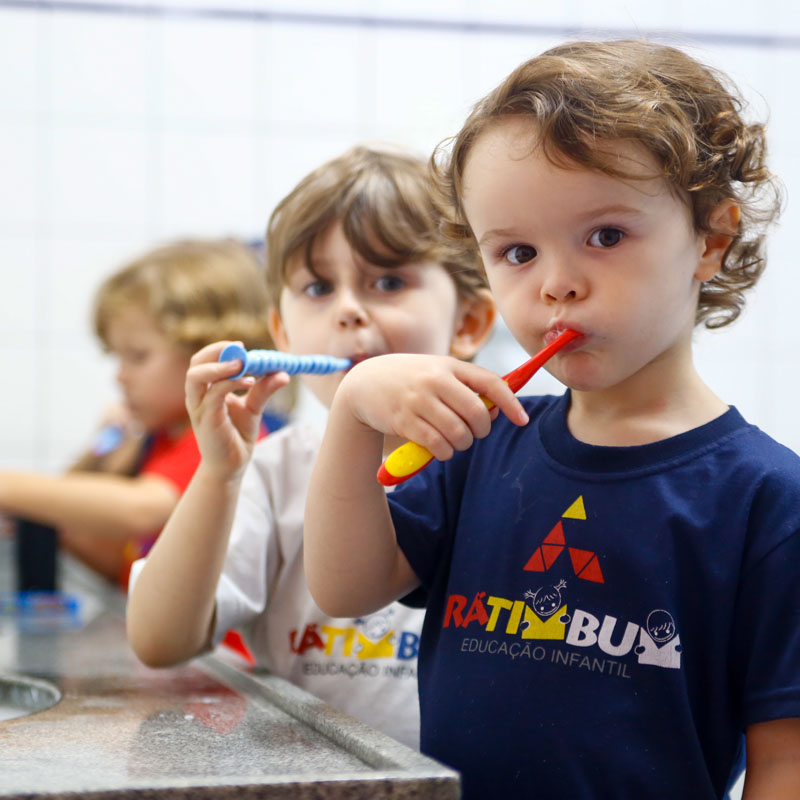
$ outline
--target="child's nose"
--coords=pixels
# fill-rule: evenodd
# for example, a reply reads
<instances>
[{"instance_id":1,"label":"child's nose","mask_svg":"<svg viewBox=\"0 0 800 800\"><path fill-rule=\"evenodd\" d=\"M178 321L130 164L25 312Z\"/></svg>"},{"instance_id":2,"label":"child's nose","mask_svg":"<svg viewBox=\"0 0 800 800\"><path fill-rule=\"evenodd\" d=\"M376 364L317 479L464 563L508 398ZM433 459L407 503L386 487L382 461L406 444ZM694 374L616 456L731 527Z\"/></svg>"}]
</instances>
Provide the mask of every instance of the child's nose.
<instances>
[{"instance_id":1,"label":"child's nose","mask_svg":"<svg viewBox=\"0 0 800 800\"><path fill-rule=\"evenodd\" d=\"M540 273L544 274L541 293L545 303L566 302L578 299L585 294L585 283L578 270L567 263L559 262L553 263L542 269L545 265L540 265Z\"/></svg>"},{"instance_id":2,"label":"child's nose","mask_svg":"<svg viewBox=\"0 0 800 800\"><path fill-rule=\"evenodd\" d=\"M367 313L364 305L354 291L347 289L343 289L338 295L336 309L336 322L339 327L345 328L353 326L362 326L366 324L367 320Z\"/></svg>"}]
</instances>

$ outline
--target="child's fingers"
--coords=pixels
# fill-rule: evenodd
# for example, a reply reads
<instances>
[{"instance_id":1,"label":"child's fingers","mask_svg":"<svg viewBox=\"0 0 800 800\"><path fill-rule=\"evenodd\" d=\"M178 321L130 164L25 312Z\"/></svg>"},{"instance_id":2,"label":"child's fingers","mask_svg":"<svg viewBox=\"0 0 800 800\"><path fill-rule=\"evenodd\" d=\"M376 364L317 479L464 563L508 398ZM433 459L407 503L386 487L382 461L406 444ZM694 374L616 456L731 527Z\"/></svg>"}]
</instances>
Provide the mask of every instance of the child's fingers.
<instances>
[{"instance_id":1,"label":"child's fingers","mask_svg":"<svg viewBox=\"0 0 800 800\"><path fill-rule=\"evenodd\" d=\"M261 413L270 397L279 389L288 384L290 379L287 373L283 372L277 372L265 376L255 382L248 392L245 398L245 404L247 409L253 413Z\"/></svg>"},{"instance_id":2,"label":"child's fingers","mask_svg":"<svg viewBox=\"0 0 800 800\"><path fill-rule=\"evenodd\" d=\"M490 427L489 413L474 393L460 386L460 395L453 400L442 398L428 404L416 414L410 408L411 419L402 426L410 432L410 439L426 448L439 460L445 460L451 457L454 451L468 450L475 439L486 435ZM471 415L469 408L475 400L482 406Z\"/></svg>"},{"instance_id":3,"label":"child's fingers","mask_svg":"<svg viewBox=\"0 0 800 800\"><path fill-rule=\"evenodd\" d=\"M219 356L223 349L232 342L221 341L207 345L199 350L191 357L189 367L186 374L185 387L186 401L189 408L199 406L208 391L209 384L222 380L227 380L241 370L241 362L237 361L225 362L219 362ZM229 385L228 390L234 388Z\"/></svg>"},{"instance_id":4,"label":"child's fingers","mask_svg":"<svg viewBox=\"0 0 800 800\"><path fill-rule=\"evenodd\" d=\"M517 425L525 425L528 421L528 416L519 400L502 378L494 373L472 364L464 363L456 366L456 377L483 398L489 400L503 412L511 422Z\"/></svg>"},{"instance_id":5,"label":"child's fingers","mask_svg":"<svg viewBox=\"0 0 800 800\"><path fill-rule=\"evenodd\" d=\"M206 406L212 408L220 407L227 396L233 393L245 394L251 390L256 382L255 378L251 376L241 376L243 377L231 380L226 379L207 384L205 390L202 395L201 402Z\"/></svg>"},{"instance_id":6,"label":"child's fingers","mask_svg":"<svg viewBox=\"0 0 800 800\"><path fill-rule=\"evenodd\" d=\"M231 380L241 369L241 362L237 361L226 362L210 361L200 361L188 369L186 376L185 387L187 402L193 405L198 405L206 395L211 386L220 385L223 393L248 387L249 383L241 383L241 379Z\"/></svg>"},{"instance_id":7,"label":"child's fingers","mask_svg":"<svg viewBox=\"0 0 800 800\"><path fill-rule=\"evenodd\" d=\"M455 412L457 421L467 430L473 438L482 438L489 434L491 427L491 417L486 403L475 391L459 382L455 382L444 387L440 396L441 401ZM457 449L465 449L472 444L470 440L464 447L459 447L454 438L448 437ZM460 432L456 426L452 432L452 436L457 436Z\"/></svg>"},{"instance_id":8,"label":"child's fingers","mask_svg":"<svg viewBox=\"0 0 800 800\"><path fill-rule=\"evenodd\" d=\"M205 346L193 354L190 361L191 366L197 364L215 361L219 362L219 357L224 348L232 344L242 345L243 343L239 341L235 342L226 340L215 342Z\"/></svg>"},{"instance_id":9,"label":"child's fingers","mask_svg":"<svg viewBox=\"0 0 800 800\"><path fill-rule=\"evenodd\" d=\"M463 447L457 448L453 446L445 434L436 426L432 424L427 420L420 418L409 428L413 431L409 436L409 440L427 449L437 460L445 461L453 457L455 449L467 449L468 445ZM468 440L472 441L471 435Z\"/></svg>"},{"instance_id":10,"label":"child's fingers","mask_svg":"<svg viewBox=\"0 0 800 800\"><path fill-rule=\"evenodd\" d=\"M245 395L226 394L224 401L230 418L236 428L245 439L253 443L257 440L264 408L270 396L289 381L289 376L284 372L267 375L260 380L248 379L253 382Z\"/></svg>"},{"instance_id":11,"label":"child's fingers","mask_svg":"<svg viewBox=\"0 0 800 800\"><path fill-rule=\"evenodd\" d=\"M255 414L245 407L245 397L229 393L224 398L225 409L230 420L240 436L247 442L254 444L257 440L261 422L260 414Z\"/></svg>"},{"instance_id":12,"label":"child's fingers","mask_svg":"<svg viewBox=\"0 0 800 800\"><path fill-rule=\"evenodd\" d=\"M487 407L485 397L516 424L526 424L527 417L522 406L501 377L481 367L454 359L415 355L389 355L364 362L355 367L342 383L344 402L349 402L356 418L374 429L402 436L426 448L439 460L451 458L453 450L465 450L471 446L475 438L482 438L490 433L493 416Z\"/></svg>"},{"instance_id":13,"label":"child's fingers","mask_svg":"<svg viewBox=\"0 0 800 800\"><path fill-rule=\"evenodd\" d=\"M482 438L489 433L491 425L489 411L478 395L451 375L444 381L439 380L421 393L412 393L398 403L392 428L394 432L426 448L439 460L449 459L455 450L467 450L476 438Z\"/></svg>"},{"instance_id":14,"label":"child's fingers","mask_svg":"<svg viewBox=\"0 0 800 800\"><path fill-rule=\"evenodd\" d=\"M201 368L191 368L187 374L185 386L186 403L189 410L196 409L203 405L220 406L227 394L237 391L248 391L256 380L248 375L234 380L231 380L227 377L209 382L208 375L202 373Z\"/></svg>"},{"instance_id":15,"label":"child's fingers","mask_svg":"<svg viewBox=\"0 0 800 800\"><path fill-rule=\"evenodd\" d=\"M223 381L229 381L242 370L242 365L240 360L234 360L221 362L217 361L201 362L189 368L187 375L194 381L208 384Z\"/></svg>"}]
</instances>

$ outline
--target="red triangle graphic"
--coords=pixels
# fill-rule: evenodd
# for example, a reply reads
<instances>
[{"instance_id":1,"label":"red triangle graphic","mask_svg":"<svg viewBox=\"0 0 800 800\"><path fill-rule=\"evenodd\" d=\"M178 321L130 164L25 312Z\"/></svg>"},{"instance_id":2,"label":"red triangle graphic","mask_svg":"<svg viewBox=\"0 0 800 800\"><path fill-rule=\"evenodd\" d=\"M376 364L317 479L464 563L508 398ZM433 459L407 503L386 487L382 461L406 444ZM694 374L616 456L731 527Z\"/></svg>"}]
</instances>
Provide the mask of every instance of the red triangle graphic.
<instances>
[{"instance_id":1,"label":"red triangle graphic","mask_svg":"<svg viewBox=\"0 0 800 800\"><path fill-rule=\"evenodd\" d=\"M595 554L591 551L569 547L569 552L575 574L579 574L580 572L588 563Z\"/></svg>"},{"instance_id":2,"label":"red triangle graphic","mask_svg":"<svg viewBox=\"0 0 800 800\"><path fill-rule=\"evenodd\" d=\"M600 583L604 583L604 578L597 557L593 554L591 559L588 564L579 575L580 578Z\"/></svg>"},{"instance_id":3,"label":"red triangle graphic","mask_svg":"<svg viewBox=\"0 0 800 800\"><path fill-rule=\"evenodd\" d=\"M537 548L526 564L523 569L529 571L537 571L541 572L545 571L544 561L542 555L541 548Z\"/></svg>"},{"instance_id":4,"label":"red triangle graphic","mask_svg":"<svg viewBox=\"0 0 800 800\"><path fill-rule=\"evenodd\" d=\"M545 566L548 570L563 550L565 548L562 546L543 544L540 549L542 550L544 556Z\"/></svg>"},{"instance_id":5,"label":"red triangle graphic","mask_svg":"<svg viewBox=\"0 0 800 800\"><path fill-rule=\"evenodd\" d=\"M544 543L566 545L562 523L560 519L551 531L545 538L543 541Z\"/></svg>"}]
</instances>

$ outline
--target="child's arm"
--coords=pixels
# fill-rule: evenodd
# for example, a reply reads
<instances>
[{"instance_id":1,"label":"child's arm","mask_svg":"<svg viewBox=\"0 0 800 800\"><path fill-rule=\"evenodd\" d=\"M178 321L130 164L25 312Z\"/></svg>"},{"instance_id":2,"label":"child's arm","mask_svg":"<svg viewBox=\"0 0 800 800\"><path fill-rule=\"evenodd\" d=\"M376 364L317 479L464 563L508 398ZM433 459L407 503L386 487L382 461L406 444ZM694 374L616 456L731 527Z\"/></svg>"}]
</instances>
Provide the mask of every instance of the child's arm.
<instances>
[{"instance_id":1,"label":"child's arm","mask_svg":"<svg viewBox=\"0 0 800 800\"><path fill-rule=\"evenodd\" d=\"M0 471L0 511L6 514L29 519L58 528L67 528L122 541L157 530L163 525L178 499L178 491L170 482L158 476L143 475L134 478L110 474L70 472L59 476L52 476L30 472Z\"/></svg>"},{"instance_id":2,"label":"child's arm","mask_svg":"<svg viewBox=\"0 0 800 800\"><path fill-rule=\"evenodd\" d=\"M351 370L339 386L333 402L323 443L313 471L306 507L304 546L306 577L317 604L331 616L355 617L376 610L414 588L419 582L397 543L385 493L375 478L382 454L384 434L414 441L426 447L438 459L445 460L489 433L491 421L498 411L489 412L477 394L487 397L516 424L525 424L528 418L518 400L500 377L476 365L450 358L420 355L391 355L367 360Z\"/></svg>"},{"instance_id":3,"label":"child's arm","mask_svg":"<svg viewBox=\"0 0 800 800\"><path fill-rule=\"evenodd\" d=\"M743 800L795 800L800 794L800 719L782 719L752 725L747 729L746 740L746 767Z\"/></svg>"},{"instance_id":4,"label":"child's arm","mask_svg":"<svg viewBox=\"0 0 800 800\"><path fill-rule=\"evenodd\" d=\"M193 357L186 379L187 405L202 457L193 478L147 557L143 568L131 591L127 615L128 636L134 650L141 660L152 666L165 666L187 660L205 649L210 642L214 618L216 587L222 570L242 476L258 437L262 411L270 395L288 381L287 375L280 373L256 381L250 377L227 380L242 367L238 361L218 363L218 355L227 342L207 346ZM233 395L231 391L247 389L245 395Z\"/></svg>"}]
</instances>

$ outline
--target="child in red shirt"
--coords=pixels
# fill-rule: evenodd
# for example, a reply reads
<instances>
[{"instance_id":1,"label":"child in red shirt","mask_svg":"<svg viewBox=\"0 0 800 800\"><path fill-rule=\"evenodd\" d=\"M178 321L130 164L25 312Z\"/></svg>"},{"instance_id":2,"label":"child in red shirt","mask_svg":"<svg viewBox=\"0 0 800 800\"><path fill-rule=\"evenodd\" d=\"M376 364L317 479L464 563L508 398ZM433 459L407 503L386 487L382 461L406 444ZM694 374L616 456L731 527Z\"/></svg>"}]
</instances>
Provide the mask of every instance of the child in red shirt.
<instances>
[{"instance_id":1,"label":"child in red shirt","mask_svg":"<svg viewBox=\"0 0 800 800\"><path fill-rule=\"evenodd\" d=\"M60 546L109 579L126 586L131 563L149 549L187 485L200 459L184 403L184 379L191 355L198 349L223 337L243 341L248 348L267 348L272 345L267 326L267 296L257 259L248 247L232 240L181 241L148 252L108 278L99 289L95 299L93 316L94 330L107 351L118 358L117 380L123 393L123 405L103 427L95 446L63 475L0 471L0 512L57 529Z\"/></svg>"}]
</instances>

